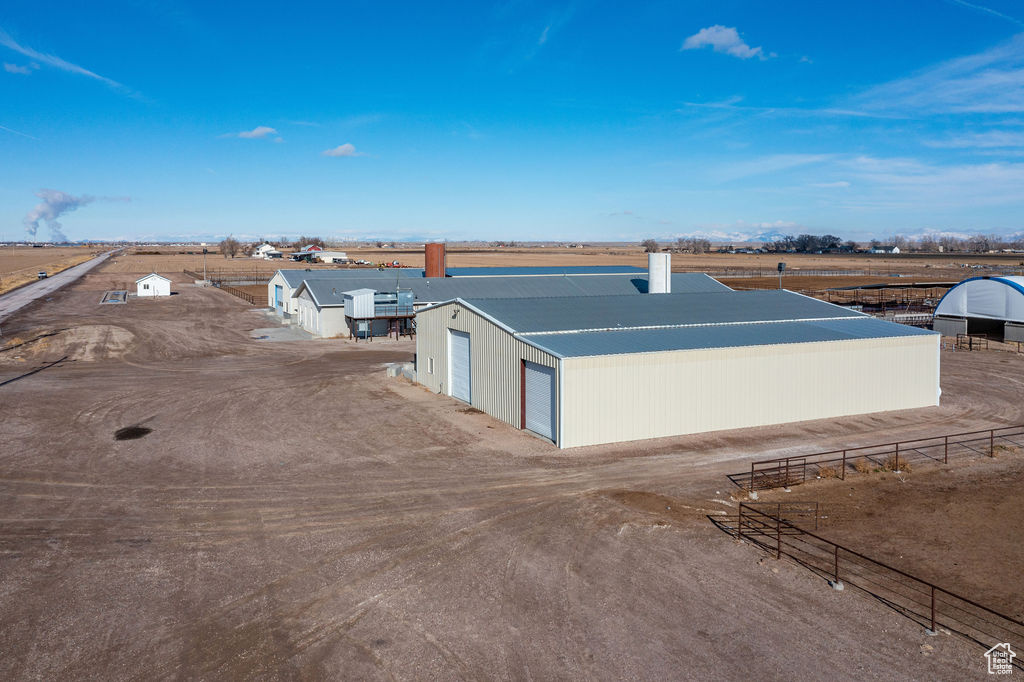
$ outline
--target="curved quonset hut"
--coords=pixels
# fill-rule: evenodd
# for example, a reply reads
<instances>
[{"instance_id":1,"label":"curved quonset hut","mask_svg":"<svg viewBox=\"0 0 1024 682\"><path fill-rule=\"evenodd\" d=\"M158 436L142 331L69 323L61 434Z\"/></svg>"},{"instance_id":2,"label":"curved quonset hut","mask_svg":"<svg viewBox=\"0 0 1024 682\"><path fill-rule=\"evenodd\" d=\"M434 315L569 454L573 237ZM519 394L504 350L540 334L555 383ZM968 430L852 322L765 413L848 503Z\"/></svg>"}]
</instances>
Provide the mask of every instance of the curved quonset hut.
<instances>
[{"instance_id":1,"label":"curved quonset hut","mask_svg":"<svg viewBox=\"0 0 1024 682\"><path fill-rule=\"evenodd\" d=\"M972 277L952 287L940 301L935 310L934 329L945 335L954 336L959 333L984 333L1002 337L1008 341L1024 341L1024 277L1018 276Z\"/></svg>"}]
</instances>

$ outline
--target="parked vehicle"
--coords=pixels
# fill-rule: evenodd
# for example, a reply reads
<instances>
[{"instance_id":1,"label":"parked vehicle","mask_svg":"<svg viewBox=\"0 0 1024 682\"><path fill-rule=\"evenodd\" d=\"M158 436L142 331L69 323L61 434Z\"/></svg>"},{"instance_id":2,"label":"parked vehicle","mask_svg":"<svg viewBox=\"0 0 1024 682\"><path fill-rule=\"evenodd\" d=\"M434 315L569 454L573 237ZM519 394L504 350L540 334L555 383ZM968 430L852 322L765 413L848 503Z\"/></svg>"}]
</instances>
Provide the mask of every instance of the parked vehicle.
<instances>
[{"instance_id":1,"label":"parked vehicle","mask_svg":"<svg viewBox=\"0 0 1024 682\"><path fill-rule=\"evenodd\" d=\"M37 274L37 278L41 280L41 279L45 279L49 276L48 275L46 271L39 271Z\"/></svg>"}]
</instances>

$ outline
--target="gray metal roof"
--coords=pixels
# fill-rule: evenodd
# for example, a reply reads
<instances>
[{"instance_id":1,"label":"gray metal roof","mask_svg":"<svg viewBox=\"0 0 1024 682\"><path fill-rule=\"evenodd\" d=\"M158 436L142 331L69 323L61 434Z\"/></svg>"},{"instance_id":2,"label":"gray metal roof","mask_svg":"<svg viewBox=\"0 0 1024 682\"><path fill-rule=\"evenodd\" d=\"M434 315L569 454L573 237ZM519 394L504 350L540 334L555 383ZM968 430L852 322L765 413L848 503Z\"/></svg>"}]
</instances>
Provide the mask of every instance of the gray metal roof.
<instances>
[{"instance_id":1,"label":"gray metal roof","mask_svg":"<svg viewBox=\"0 0 1024 682\"><path fill-rule=\"evenodd\" d=\"M653 294L640 296L566 297L537 299L485 298L464 298L465 302L517 333L556 332L607 329L762 322L835 318L863 318L864 314L787 291L765 291Z\"/></svg>"},{"instance_id":2,"label":"gray metal roof","mask_svg":"<svg viewBox=\"0 0 1024 682\"><path fill-rule=\"evenodd\" d=\"M395 268L387 269L365 268L313 269L282 269L278 271L290 287L295 288L299 286L303 280L322 279L332 279L339 280L354 279L395 281L397 277L403 279L423 278L423 270L412 268Z\"/></svg>"},{"instance_id":3,"label":"gray metal roof","mask_svg":"<svg viewBox=\"0 0 1024 682\"><path fill-rule=\"evenodd\" d=\"M594 275L588 276L502 277L470 278L403 278L398 282L402 290L412 290L416 304L434 303L459 298L487 299L491 298L602 297L628 295L633 298L647 290L647 278L624 277L620 275ZM344 305L337 293L360 288L367 288L382 292L394 292L395 278L314 277L304 279L319 306ZM673 276L673 288L695 292L731 291L726 286L702 273L683 273ZM301 281L293 285L295 297L300 291Z\"/></svg>"},{"instance_id":4,"label":"gray metal roof","mask_svg":"<svg viewBox=\"0 0 1024 682\"><path fill-rule=\"evenodd\" d=\"M646 274L646 268L634 266L606 265L592 265L590 266L519 266L497 267L454 267L446 268L446 274L451 277L479 277L512 276L579 275L605 275Z\"/></svg>"},{"instance_id":5,"label":"gray metal roof","mask_svg":"<svg viewBox=\"0 0 1024 682\"><path fill-rule=\"evenodd\" d=\"M519 334L518 337L559 357L580 357L718 348L755 346L928 335L932 332L869 317L793 322L779 322L650 329L639 329L553 334Z\"/></svg>"}]
</instances>

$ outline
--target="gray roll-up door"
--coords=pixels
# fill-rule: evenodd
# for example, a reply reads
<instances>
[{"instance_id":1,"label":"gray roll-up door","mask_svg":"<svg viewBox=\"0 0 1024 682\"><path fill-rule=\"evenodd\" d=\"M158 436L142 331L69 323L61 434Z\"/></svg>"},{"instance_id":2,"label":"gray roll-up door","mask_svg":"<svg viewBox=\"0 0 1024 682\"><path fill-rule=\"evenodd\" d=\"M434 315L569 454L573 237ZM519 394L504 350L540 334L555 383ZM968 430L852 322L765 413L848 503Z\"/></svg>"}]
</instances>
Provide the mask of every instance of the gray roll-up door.
<instances>
[{"instance_id":1,"label":"gray roll-up door","mask_svg":"<svg viewBox=\"0 0 1024 682\"><path fill-rule=\"evenodd\" d=\"M556 422L555 387L555 369L530 362L525 362L525 387L526 400L525 421L527 429L554 441L554 426Z\"/></svg>"},{"instance_id":2,"label":"gray roll-up door","mask_svg":"<svg viewBox=\"0 0 1024 682\"><path fill-rule=\"evenodd\" d=\"M471 404L471 361L470 338L468 333L453 330L449 330L449 361L450 383L450 395Z\"/></svg>"}]
</instances>

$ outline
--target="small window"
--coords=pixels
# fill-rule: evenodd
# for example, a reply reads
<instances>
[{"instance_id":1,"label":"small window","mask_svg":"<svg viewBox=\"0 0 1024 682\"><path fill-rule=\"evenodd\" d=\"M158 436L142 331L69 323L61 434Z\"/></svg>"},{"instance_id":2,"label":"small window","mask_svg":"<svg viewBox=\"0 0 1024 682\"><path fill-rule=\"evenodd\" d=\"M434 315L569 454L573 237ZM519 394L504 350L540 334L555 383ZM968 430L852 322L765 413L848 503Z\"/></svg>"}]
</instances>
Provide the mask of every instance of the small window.
<instances>
[{"instance_id":1,"label":"small window","mask_svg":"<svg viewBox=\"0 0 1024 682\"><path fill-rule=\"evenodd\" d=\"M148 283L142 285L144 290L148 290L150 288Z\"/></svg>"},{"instance_id":2,"label":"small window","mask_svg":"<svg viewBox=\"0 0 1024 682\"><path fill-rule=\"evenodd\" d=\"M429 375L434 373L434 359L432 358L428 358L428 365L427 369Z\"/></svg>"}]
</instances>

